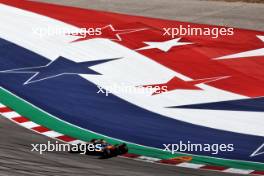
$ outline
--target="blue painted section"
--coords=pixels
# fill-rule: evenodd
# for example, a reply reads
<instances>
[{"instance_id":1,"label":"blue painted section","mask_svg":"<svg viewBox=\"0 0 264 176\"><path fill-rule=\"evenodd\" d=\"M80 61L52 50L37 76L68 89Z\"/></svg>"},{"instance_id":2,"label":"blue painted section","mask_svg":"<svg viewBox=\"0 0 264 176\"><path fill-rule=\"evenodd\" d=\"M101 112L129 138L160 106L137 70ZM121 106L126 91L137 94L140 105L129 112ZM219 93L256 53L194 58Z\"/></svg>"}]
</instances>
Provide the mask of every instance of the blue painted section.
<instances>
[{"instance_id":1,"label":"blue painted section","mask_svg":"<svg viewBox=\"0 0 264 176\"><path fill-rule=\"evenodd\" d=\"M240 134L207 128L179 121L148 111L121 99L113 95L107 97L103 94L97 94L98 89L96 85L84 79L77 75L63 75L42 81L24 85L22 84L34 74L31 73L0 73L0 85L19 96L42 109L68 122L89 130L112 137L139 144L163 149L163 144L173 143L177 143L181 140L187 143L188 140L194 143L223 144L234 144L235 152L221 152L216 155L206 152L191 152L189 153L232 159L238 159L263 162L264 158L261 155L253 158L249 158L250 154L263 143L264 139L260 137ZM47 65L50 60L4 40L0 40L0 71L25 67L29 67Z\"/></svg>"},{"instance_id":2,"label":"blue painted section","mask_svg":"<svg viewBox=\"0 0 264 176\"><path fill-rule=\"evenodd\" d=\"M43 65L35 67L28 67L16 69L0 71L0 73L31 73L34 75L31 77L25 83L25 84L34 82L41 81L48 79L52 79L52 78L66 74L92 74L101 75L88 67L92 66L110 61L115 60L113 59L97 60L78 63L68 59L61 56L59 57L53 61L49 62L47 65Z\"/></svg>"},{"instance_id":3,"label":"blue painted section","mask_svg":"<svg viewBox=\"0 0 264 176\"><path fill-rule=\"evenodd\" d=\"M235 100L225 101L209 103L196 104L190 105L176 106L170 108L179 108L198 109L217 110L236 111L243 111L260 112L264 112L264 97L261 97L257 98L247 99Z\"/></svg>"}]
</instances>

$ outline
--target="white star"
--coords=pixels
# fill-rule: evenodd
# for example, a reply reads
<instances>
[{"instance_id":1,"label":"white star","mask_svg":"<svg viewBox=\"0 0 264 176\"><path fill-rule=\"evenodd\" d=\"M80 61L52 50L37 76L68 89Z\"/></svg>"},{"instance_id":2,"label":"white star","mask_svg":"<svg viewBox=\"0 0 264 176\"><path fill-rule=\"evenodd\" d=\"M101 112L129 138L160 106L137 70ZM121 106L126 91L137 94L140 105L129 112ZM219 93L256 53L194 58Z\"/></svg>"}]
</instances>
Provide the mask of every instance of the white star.
<instances>
[{"instance_id":1,"label":"white star","mask_svg":"<svg viewBox=\"0 0 264 176\"><path fill-rule=\"evenodd\" d=\"M128 29L118 30L114 28L112 24L110 24L106 26L101 28L102 30L108 28L110 28L114 33L115 31L115 35L117 39L109 39L111 40L115 40L122 41L122 37L121 39L120 35L125 34L132 33L140 31L146 30L149 28L144 28L132 29Z\"/></svg>"},{"instance_id":2,"label":"white star","mask_svg":"<svg viewBox=\"0 0 264 176\"><path fill-rule=\"evenodd\" d=\"M156 48L165 52L168 52L172 47L177 46L179 46L191 44L193 43L185 42L180 42L178 41L182 38L175 38L177 39L167 40L169 41L157 42L143 42L149 46L146 46L135 50L141 50L152 49Z\"/></svg>"},{"instance_id":3,"label":"white star","mask_svg":"<svg viewBox=\"0 0 264 176\"><path fill-rule=\"evenodd\" d=\"M69 35L80 37L75 40L71 42L78 42L88 40L94 38L106 38L112 40L118 41L122 41L121 35L126 34L137 32L145 30L148 30L148 28L129 29L121 29L123 30L116 29L112 26L114 25L109 24L101 28L101 34L97 36L91 36L86 34L88 33L79 33L75 34L75 33Z\"/></svg>"},{"instance_id":4,"label":"white star","mask_svg":"<svg viewBox=\"0 0 264 176\"><path fill-rule=\"evenodd\" d=\"M248 51L235 54L224 56L213 59L215 60L229 59L242 58L248 57L259 56L264 56L264 48L259 48L261 49L252 50ZM264 42L264 36L257 36L260 40Z\"/></svg>"},{"instance_id":5,"label":"white star","mask_svg":"<svg viewBox=\"0 0 264 176\"><path fill-rule=\"evenodd\" d=\"M255 151L249 156L252 157L253 157L264 154L264 143L259 147L258 147L256 151Z\"/></svg>"}]
</instances>

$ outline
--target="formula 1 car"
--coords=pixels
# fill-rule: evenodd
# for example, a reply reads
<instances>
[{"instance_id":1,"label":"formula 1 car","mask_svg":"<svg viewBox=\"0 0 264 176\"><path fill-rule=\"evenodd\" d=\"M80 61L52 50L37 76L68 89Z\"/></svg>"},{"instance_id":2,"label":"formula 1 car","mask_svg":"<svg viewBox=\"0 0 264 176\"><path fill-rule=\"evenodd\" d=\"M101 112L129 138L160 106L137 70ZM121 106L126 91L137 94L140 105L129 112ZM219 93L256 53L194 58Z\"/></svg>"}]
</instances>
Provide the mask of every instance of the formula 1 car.
<instances>
[{"instance_id":1,"label":"formula 1 car","mask_svg":"<svg viewBox=\"0 0 264 176\"><path fill-rule=\"evenodd\" d=\"M82 153L88 155L93 155L100 156L100 158L109 158L124 154L128 152L128 148L126 144L125 143L113 145L109 143L102 139L92 139L91 141L86 143L87 144L77 144L77 151L76 149L74 150L71 149L70 153ZM95 148L94 150L90 150L91 146L94 146ZM82 146L86 146L84 152L84 147Z\"/></svg>"}]
</instances>

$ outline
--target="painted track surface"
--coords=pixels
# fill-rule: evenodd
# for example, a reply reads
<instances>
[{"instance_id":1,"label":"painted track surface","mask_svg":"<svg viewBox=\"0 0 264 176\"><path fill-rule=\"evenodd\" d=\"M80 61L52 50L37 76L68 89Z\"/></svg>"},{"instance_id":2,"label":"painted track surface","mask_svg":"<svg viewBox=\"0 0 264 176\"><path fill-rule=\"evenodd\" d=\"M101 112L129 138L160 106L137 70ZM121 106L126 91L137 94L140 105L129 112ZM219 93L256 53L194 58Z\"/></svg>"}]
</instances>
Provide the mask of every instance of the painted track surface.
<instances>
[{"instance_id":1,"label":"painted track surface","mask_svg":"<svg viewBox=\"0 0 264 176\"><path fill-rule=\"evenodd\" d=\"M13 163L27 163L28 171L17 171L17 170L10 174L4 170L5 165L1 163L1 167L4 165L3 172L1 170L0 174L7 175L18 175L22 173L26 175L43 175L45 170L51 171L44 174L47 175L52 175L56 174L61 173L62 167L67 167L70 169L63 169L63 175L70 175L73 173L80 175L87 175L87 173L91 173L91 175L178 175L198 175L226 175L224 174L218 174L207 172L199 171L199 172L186 169L180 169L171 167L163 166L156 165L117 158L110 161L101 161L99 162L93 158L89 157L82 157L70 155L59 153L53 153L41 157L41 160L32 158L39 155L33 154L29 151L30 142L35 142L39 143L44 142L48 139L47 138L34 134L19 127L15 127L14 125L9 122L5 122L5 119L1 119L1 125L3 124L4 128L1 128L1 137L4 133L8 140L3 140L3 144L1 146L1 151L5 151L4 154L6 154L8 159L3 161L6 163L10 161ZM24 152L20 152L20 150L10 152L11 147L4 147L9 145L15 148L19 148ZM42 165L36 169L29 167L35 163L39 166ZM13 129L14 133L6 132L5 128ZM16 162L12 162L12 157L16 157L20 155L16 160ZM18 160L24 158L29 158L28 160L20 161ZM26 136L32 136L32 140L31 139L27 139ZM65 163L72 163L71 166L63 164ZM57 158L61 158L61 162L57 162ZM12 166L13 168L17 168L17 166ZM31 155L33 157L30 159ZM39 169L42 167L44 169ZM33 169L33 173L31 172Z\"/></svg>"},{"instance_id":2,"label":"painted track surface","mask_svg":"<svg viewBox=\"0 0 264 176\"><path fill-rule=\"evenodd\" d=\"M107 160L100 160L95 157L91 156L74 155L63 152L52 152L41 155L31 151L31 143L35 144L38 143L47 143L48 138L30 131L19 126L4 118L0 118L0 132L1 136L0 145L0 176L8 176L6 175L15 176L22 175L35 176L52 175L65 176L69 176L74 174L80 176L84 175L101 176L108 176L112 175L119 176L131 175L136 176L235 176L235 174L227 174L205 171L199 171L185 168L181 168L170 166L161 165L127 159L121 158L114 158Z\"/></svg>"}]
</instances>

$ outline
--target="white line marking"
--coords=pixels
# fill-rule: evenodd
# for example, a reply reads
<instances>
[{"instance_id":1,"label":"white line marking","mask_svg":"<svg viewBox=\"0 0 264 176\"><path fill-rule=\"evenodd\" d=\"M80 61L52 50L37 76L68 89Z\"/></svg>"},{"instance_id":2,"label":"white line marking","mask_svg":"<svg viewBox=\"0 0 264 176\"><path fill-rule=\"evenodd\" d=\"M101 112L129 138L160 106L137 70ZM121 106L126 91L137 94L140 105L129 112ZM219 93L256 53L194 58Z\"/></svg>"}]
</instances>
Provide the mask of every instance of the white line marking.
<instances>
[{"instance_id":1,"label":"white line marking","mask_svg":"<svg viewBox=\"0 0 264 176\"><path fill-rule=\"evenodd\" d=\"M160 159L151 157L145 156L139 156L137 159L143 160L149 162L154 162L162 160Z\"/></svg>"},{"instance_id":2,"label":"white line marking","mask_svg":"<svg viewBox=\"0 0 264 176\"><path fill-rule=\"evenodd\" d=\"M54 138L61 136L63 136L63 134L53 131L48 131L46 132L40 134L42 134L49 137Z\"/></svg>"},{"instance_id":3,"label":"white line marking","mask_svg":"<svg viewBox=\"0 0 264 176\"><path fill-rule=\"evenodd\" d=\"M223 171L224 172L232 173L245 174L249 174L253 172L255 170L251 170L239 169L233 168L229 168Z\"/></svg>"},{"instance_id":4,"label":"white line marking","mask_svg":"<svg viewBox=\"0 0 264 176\"><path fill-rule=\"evenodd\" d=\"M39 126L39 125L33 122L29 121L30 122L19 123L20 125L24 127L29 129Z\"/></svg>"},{"instance_id":5,"label":"white line marking","mask_svg":"<svg viewBox=\"0 0 264 176\"><path fill-rule=\"evenodd\" d=\"M206 165L201 164L187 163L181 163L177 165L176 166L188 168L198 169Z\"/></svg>"},{"instance_id":6,"label":"white line marking","mask_svg":"<svg viewBox=\"0 0 264 176\"><path fill-rule=\"evenodd\" d=\"M21 117L21 115L13 111L9 112L2 113L0 114L6 117L6 118L11 119L17 117Z\"/></svg>"}]
</instances>

